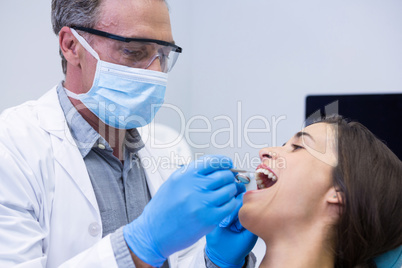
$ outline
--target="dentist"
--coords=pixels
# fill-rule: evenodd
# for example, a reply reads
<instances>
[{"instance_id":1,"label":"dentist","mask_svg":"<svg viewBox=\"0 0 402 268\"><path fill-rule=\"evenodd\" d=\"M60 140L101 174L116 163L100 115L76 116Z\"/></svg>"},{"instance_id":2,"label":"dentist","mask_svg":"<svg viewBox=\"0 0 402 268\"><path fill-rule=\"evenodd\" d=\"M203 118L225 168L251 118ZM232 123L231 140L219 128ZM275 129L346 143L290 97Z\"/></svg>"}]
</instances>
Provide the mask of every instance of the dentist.
<instances>
[{"instance_id":1,"label":"dentist","mask_svg":"<svg viewBox=\"0 0 402 268\"><path fill-rule=\"evenodd\" d=\"M242 202L243 186L235 184L231 160L222 156L204 157L174 172L160 167L144 167L142 160L170 154L170 149L152 149L142 138L137 129L150 123L155 113L163 102L167 81L167 74L173 67L182 49L173 42L167 4L161 0L52 0L52 28L59 37L60 52L65 80L38 99L6 110L0 117L0 267L40 267L215 267L223 263L229 267L252 265L253 259L247 255L255 242L255 236L241 228L232 233L228 227L236 223L237 214ZM222 240L235 242L242 246L227 250L229 245L217 242ZM226 218L228 228L216 227ZM209 234L206 250L203 236Z\"/></svg>"}]
</instances>

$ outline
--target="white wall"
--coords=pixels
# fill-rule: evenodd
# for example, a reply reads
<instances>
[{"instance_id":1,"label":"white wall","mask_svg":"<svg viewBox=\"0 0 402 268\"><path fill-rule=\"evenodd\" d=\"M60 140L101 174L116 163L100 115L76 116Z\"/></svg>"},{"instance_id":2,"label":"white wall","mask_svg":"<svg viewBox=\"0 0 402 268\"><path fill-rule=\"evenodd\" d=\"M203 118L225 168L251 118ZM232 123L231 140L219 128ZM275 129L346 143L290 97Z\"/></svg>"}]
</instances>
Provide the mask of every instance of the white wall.
<instances>
[{"instance_id":1,"label":"white wall","mask_svg":"<svg viewBox=\"0 0 402 268\"><path fill-rule=\"evenodd\" d=\"M184 115L185 121L180 120L179 113L171 108L162 108L155 120L184 131L182 124L187 125L187 129L204 128L204 132L190 133L189 140L196 152L226 154L236 159L239 166L252 169L259 149L264 145L280 145L302 127L304 115L304 99L307 94L402 92L402 0L336 0L331 1L313 0L205 0L201 1L169 0L175 41L185 49L170 77L169 89L165 103L177 106ZM0 73L3 93L0 99L0 110L39 96L59 81L62 77L56 37L52 34L50 20L50 1L2 0L0 4L0 27L1 31L0 54ZM263 132L244 135L247 120L253 120L248 128L259 128ZM263 116L266 120L259 119L255 116Z\"/></svg>"},{"instance_id":2,"label":"white wall","mask_svg":"<svg viewBox=\"0 0 402 268\"><path fill-rule=\"evenodd\" d=\"M28 100L37 98L59 82L62 76L58 51L58 41L56 37L52 32L50 17L50 1L5 0L0 0L0 72L1 84L0 111Z\"/></svg>"}]
</instances>

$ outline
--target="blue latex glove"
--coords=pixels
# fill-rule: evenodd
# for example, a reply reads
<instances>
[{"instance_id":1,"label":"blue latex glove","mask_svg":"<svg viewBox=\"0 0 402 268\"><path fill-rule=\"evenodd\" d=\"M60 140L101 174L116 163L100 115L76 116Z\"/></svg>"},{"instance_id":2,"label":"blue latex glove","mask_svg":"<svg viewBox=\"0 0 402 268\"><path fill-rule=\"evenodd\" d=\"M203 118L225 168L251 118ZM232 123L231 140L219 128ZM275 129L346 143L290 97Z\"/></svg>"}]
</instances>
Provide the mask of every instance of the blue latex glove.
<instances>
[{"instance_id":1,"label":"blue latex glove","mask_svg":"<svg viewBox=\"0 0 402 268\"><path fill-rule=\"evenodd\" d=\"M216 265L222 268L240 268L244 265L246 256L250 253L256 242L258 237L242 227L238 218L238 212L242 205L242 200L245 190L244 184L238 184L238 191L240 194L236 197L237 205L236 209L226 218L221 222L219 226L206 236L207 242L206 249L206 253L209 259Z\"/></svg>"},{"instance_id":2,"label":"blue latex glove","mask_svg":"<svg viewBox=\"0 0 402 268\"><path fill-rule=\"evenodd\" d=\"M234 174L228 169L232 167L232 162L229 158L222 156L207 156L179 169L163 184L138 218L123 228L123 234L127 244L134 254L146 263L156 267L161 266L168 256L175 252L190 246L212 230L227 216L234 211L238 203L236 199L237 189Z\"/></svg>"}]
</instances>

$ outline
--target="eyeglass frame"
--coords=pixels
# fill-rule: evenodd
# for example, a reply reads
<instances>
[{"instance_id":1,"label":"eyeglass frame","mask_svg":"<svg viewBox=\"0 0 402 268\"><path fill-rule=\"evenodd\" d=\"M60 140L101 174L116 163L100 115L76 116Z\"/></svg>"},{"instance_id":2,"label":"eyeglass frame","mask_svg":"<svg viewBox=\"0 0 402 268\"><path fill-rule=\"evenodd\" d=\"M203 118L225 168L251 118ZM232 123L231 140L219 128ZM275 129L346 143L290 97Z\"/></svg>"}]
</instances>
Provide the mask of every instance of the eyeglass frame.
<instances>
[{"instance_id":1,"label":"eyeglass frame","mask_svg":"<svg viewBox=\"0 0 402 268\"><path fill-rule=\"evenodd\" d=\"M111 39L128 43L133 41L140 42L148 42L170 47L174 49L174 52L181 53L182 53L182 48L172 43L160 40L155 39L137 38L128 38L102 31L91 28L84 27L78 26L73 26L69 27L74 29L82 31L99 36L105 37Z\"/></svg>"}]
</instances>

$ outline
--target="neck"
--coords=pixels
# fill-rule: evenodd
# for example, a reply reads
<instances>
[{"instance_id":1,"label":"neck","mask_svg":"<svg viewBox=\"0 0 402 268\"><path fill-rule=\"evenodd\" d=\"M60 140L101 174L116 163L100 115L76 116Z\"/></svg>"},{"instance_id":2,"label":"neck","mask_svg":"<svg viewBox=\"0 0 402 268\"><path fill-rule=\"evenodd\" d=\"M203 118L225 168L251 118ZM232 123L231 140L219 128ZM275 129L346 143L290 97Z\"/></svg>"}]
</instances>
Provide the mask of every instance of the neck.
<instances>
[{"instance_id":1,"label":"neck","mask_svg":"<svg viewBox=\"0 0 402 268\"><path fill-rule=\"evenodd\" d=\"M328 238L328 228L324 226L319 226L311 224L289 230L278 230L269 235L269 237L263 238L266 245L266 253L261 263L260 267L265 268L285 267L302 268L306 267L333 268L334 266L334 255L331 249L330 241Z\"/></svg>"},{"instance_id":2,"label":"neck","mask_svg":"<svg viewBox=\"0 0 402 268\"><path fill-rule=\"evenodd\" d=\"M90 124L92 128L96 131L106 140L113 150L113 155L117 157L120 160L124 160L123 149L123 145L125 137L126 129L117 129L109 126L105 124L95 115L89 110L78 100L72 99L74 98L69 98L71 102L83 118Z\"/></svg>"},{"instance_id":3,"label":"neck","mask_svg":"<svg viewBox=\"0 0 402 268\"><path fill-rule=\"evenodd\" d=\"M106 125L98 119L97 118L98 123L97 125L93 125L90 123L93 128L107 141L113 150L113 155L119 159L120 161L124 160L123 149L123 145L125 137L126 131L125 129L119 129L113 128L107 125Z\"/></svg>"}]
</instances>

